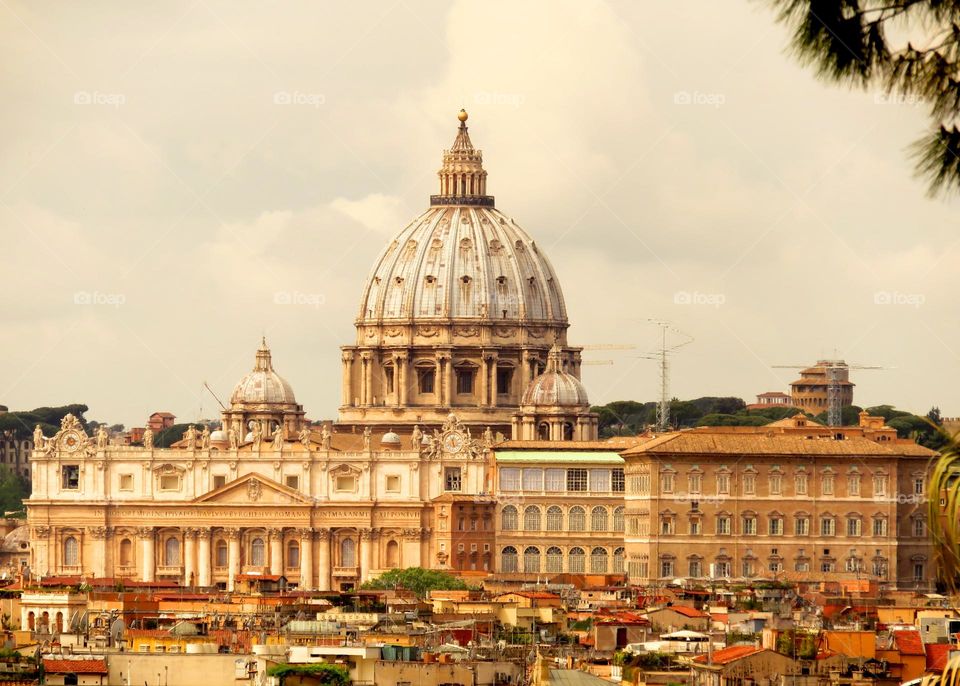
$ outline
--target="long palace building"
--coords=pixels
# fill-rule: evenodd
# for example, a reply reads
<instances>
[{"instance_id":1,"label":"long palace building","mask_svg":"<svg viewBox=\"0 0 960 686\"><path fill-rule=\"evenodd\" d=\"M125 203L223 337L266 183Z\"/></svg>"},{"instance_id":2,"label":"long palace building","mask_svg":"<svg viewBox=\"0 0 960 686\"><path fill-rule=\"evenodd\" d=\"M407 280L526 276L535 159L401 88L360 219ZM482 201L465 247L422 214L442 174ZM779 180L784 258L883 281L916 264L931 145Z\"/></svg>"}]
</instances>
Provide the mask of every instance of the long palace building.
<instances>
[{"instance_id":1,"label":"long palace building","mask_svg":"<svg viewBox=\"0 0 960 686\"><path fill-rule=\"evenodd\" d=\"M534 239L494 206L480 152L472 146L463 110L454 144L443 153L439 191L426 211L398 233L378 256L360 299L354 344L342 347L342 399L337 422L309 425L291 385L278 374L265 340L256 352L252 370L236 384L218 431L191 429L171 448L157 448L148 429L141 446L113 446L104 432L90 437L75 418L67 415L54 437L35 432L31 459L33 490L28 506L32 574L168 581L194 587L232 588L243 574L282 576L299 589L346 590L391 568L421 566L520 581L560 574L599 575L645 585L679 577L746 577L790 571L803 575L871 574L886 583L926 587L933 573L923 529L920 486L931 452L905 441L875 418L864 418L864 426L844 430L796 424L737 431L720 429L598 441L598 422L580 378L580 349L569 345L567 313L558 277Z\"/></svg>"}]
</instances>

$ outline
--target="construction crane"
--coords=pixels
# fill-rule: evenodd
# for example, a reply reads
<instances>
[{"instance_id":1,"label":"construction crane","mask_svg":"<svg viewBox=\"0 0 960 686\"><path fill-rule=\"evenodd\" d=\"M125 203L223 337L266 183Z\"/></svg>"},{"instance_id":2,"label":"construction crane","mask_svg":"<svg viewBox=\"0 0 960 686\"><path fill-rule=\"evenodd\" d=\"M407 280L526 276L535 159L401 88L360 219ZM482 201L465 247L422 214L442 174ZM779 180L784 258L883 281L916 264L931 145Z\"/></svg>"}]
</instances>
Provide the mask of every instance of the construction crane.
<instances>
[{"instance_id":1,"label":"construction crane","mask_svg":"<svg viewBox=\"0 0 960 686\"><path fill-rule=\"evenodd\" d=\"M844 371L855 370L882 370L888 368L873 365L848 364L843 360L837 359L819 360L813 365L772 365L773 368L783 368L804 370L809 369L824 369L827 380L827 425L832 426L842 426L842 386L841 377Z\"/></svg>"},{"instance_id":2,"label":"construction crane","mask_svg":"<svg viewBox=\"0 0 960 686\"><path fill-rule=\"evenodd\" d=\"M669 390L669 365L668 356L674 353L680 348L694 341L693 337L681 331L673 326L667 321L649 319L648 321L660 327L661 341L660 350L637 356L642 359L651 359L659 362L660 376L660 396L656 409L656 430L660 432L668 431L670 427L670 404L671 398ZM668 332L682 338L679 342L668 345Z\"/></svg>"}]
</instances>

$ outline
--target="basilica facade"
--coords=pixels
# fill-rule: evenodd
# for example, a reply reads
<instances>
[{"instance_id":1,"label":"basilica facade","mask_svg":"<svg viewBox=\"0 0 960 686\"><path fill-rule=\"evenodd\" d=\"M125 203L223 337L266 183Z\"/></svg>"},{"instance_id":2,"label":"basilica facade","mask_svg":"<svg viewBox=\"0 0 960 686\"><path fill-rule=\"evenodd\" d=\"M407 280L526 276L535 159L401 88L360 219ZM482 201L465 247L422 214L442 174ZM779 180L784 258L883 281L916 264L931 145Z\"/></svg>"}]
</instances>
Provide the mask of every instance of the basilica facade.
<instances>
[{"instance_id":1,"label":"basilica facade","mask_svg":"<svg viewBox=\"0 0 960 686\"><path fill-rule=\"evenodd\" d=\"M356 325L356 344L342 347L342 404L337 422L309 425L290 383L277 373L266 341L255 351L253 369L236 384L218 430L190 428L181 441L168 448L155 447L149 428L141 445L112 446L104 433L88 436L78 421L68 415L54 437L35 432L32 458L33 492L28 504L33 574L171 581L190 586L232 589L241 574L282 576L299 589L349 589L389 568L418 566L493 572L497 563L494 443L511 437L576 442L596 439L597 423L580 380L580 349L567 345L567 315L557 275L535 242L521 227L494 208L480 151L472 147L463 110L453 145L443 153L438 195L431 196L429 209L404 229L382 251L363 290Z\"/></svg>"}]
</instances>

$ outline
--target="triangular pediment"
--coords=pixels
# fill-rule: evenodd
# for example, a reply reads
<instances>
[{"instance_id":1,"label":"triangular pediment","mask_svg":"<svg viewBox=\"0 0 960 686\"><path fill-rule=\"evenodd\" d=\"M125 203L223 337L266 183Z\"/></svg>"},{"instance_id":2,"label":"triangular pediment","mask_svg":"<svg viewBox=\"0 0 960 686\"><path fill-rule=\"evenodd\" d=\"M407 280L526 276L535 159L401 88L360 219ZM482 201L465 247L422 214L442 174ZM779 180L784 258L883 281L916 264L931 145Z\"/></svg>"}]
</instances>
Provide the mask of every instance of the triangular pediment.
<instances>
[{"instance_id":1,"label":"triangular pediment","mask_svg":"<svg viewBox=\"0 0 960 686\"><path fill-rule=\"evenodd\" d=\"M272 505L309 504L310 500L300 492L261 475L253 473L248 473L218 488L208 492L195 499L194 503L241 504Z\"/></svg>"}]
</instances>

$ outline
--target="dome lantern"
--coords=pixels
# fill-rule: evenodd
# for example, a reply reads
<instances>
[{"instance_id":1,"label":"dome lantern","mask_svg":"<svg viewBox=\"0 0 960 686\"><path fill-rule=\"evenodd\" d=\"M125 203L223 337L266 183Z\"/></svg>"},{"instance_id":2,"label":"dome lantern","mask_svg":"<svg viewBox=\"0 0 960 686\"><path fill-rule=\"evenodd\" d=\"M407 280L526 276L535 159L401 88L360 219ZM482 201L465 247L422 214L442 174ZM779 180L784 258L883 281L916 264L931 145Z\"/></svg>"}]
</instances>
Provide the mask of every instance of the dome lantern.
<instances>
[{"instance_id":1,"label":"dome lantern","mask_svg":"<svg viewBox=\"0 0 960 686\"><path fill-rule=\"evenodd\" d=\"M440 194L431 196L431 206L451 205L493 207L495 202L493 196L486 195L486 180L487 174L482 165L482 152L475 149L470 139L466 122L469 114L462 108L458 114L460 124L454 141L450 149L443 151L442 166L438 173L440 184Z\"/></svg>"}]
</instances>

